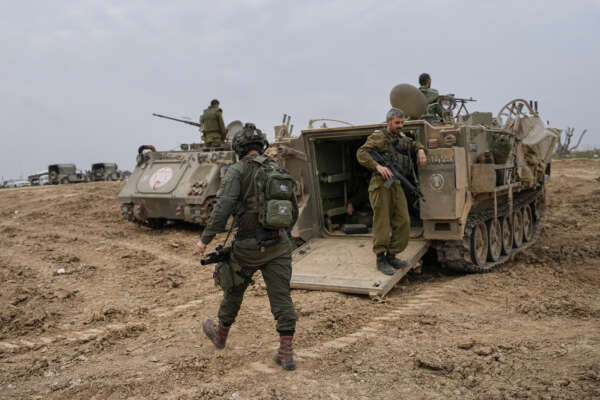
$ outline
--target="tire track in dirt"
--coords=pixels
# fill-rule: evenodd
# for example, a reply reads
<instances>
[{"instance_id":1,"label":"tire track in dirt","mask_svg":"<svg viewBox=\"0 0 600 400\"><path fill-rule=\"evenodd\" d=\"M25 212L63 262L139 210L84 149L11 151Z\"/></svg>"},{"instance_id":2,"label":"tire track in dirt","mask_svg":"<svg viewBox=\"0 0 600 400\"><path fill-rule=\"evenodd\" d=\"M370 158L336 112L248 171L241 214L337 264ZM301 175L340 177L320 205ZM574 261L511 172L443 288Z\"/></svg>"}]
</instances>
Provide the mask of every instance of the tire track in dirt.
<instances>
[{"instance_id":1,"label":"tire track in dirt","mask_svg":"<svg viewBox=\"0 0 600 400\"><path fill-rule=\"evenodd\" d=\"M307 348L296 348L295 353L296 359L301 362L305 360L318 361L322 359L329 353L343 349L358 342L362 339L368 339L376 337L389 327L390 323L396 322L409 315L418 315L451 298L455 304L461 300L456 297L461 291L454 287L452 281L447 283L429 286L416 295L410 297L403 303L384 314L374 318L357 331ZM273 364L268 364L261 361L257 361L250 364L250 368L246 370L246 375L253 375L263 373L275 373L281 370ZM273 351L277 349L276 344L268 350Z\"/></svg>"},{"instance_id":2,"label":"tire track in dirt","mask_svg":"<svg viewBox=\"0 0 600 400\"><path fill-rule=\"evenodd\" d=\"M45 230L44 234L54 235L71 240L78 239L83 239L100 244L104 243L110 246L133 251L145 252L168 264L175 263L194 267L198 267L200 261L195 261L191 260L192 256L188 257L182 257L174 254L164 255L165 251L154 250L152 247L155 243L148 243L148 245L140 245L124 241L118 241L110 240L110 238L87 233L79 234L74 234L66 232L63 230ZM2 225L7 226L11 225L23 232L31 234L39 234L38 230L26 228L19 224L9 222Z\"/></svg>"},{"instance_id":3,"label":"tire track in dirt","mask_svg":"<svg viewBox=\"0 0 600 400\"><path fill-rule=\"evenodd\" d=\"M131 327L139 326L141 324L133 323L112 323L102 327L69 331L64 332L54 335L8 341L0 341L0 349L9 352L19 352L29 350L33 350L43 346L52 344L59 341L65 341L68 343L82 343L97 339L110 334L112 332L126 330ZM157 307L148 311L150 313L155 315L159 318L166 318L200 305L204 303L205 299L197 299L186 303L172 307ZM205 296L206 299L211 296Z\"/></svg>"}]
</instances>

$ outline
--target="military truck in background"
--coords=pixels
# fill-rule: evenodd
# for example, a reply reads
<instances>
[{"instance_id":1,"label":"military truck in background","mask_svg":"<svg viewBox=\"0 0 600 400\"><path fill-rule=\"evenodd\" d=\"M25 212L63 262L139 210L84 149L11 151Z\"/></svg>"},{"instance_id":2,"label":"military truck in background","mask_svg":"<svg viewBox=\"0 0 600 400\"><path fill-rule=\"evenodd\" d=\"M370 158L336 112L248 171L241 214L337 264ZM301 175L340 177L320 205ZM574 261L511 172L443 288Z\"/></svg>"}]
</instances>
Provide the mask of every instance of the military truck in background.
<instances>
[{"instance_id":1,"label":"military truck in background","mask_svg":"<svg viewBox=\"0 0 600 400\"><path fill-rule=\"evenodd\" d=\"M441 264L452 269L471 272L486 271L504 262L533 243L543 222L546 200L545 184L550 175L551 154L561 131L547 126L538 114L537 103L516 99L506 104L497 115L487 112L469 113L464 106L454 114L452 104L461 101L443 96L439 115L427 114L425 97L412 85L397 85L390 94L391 105L404 110L410 118L405 121L403 131L426 146L428 162L425 167L415 167L416 174L407 177L415 183L424 195L422 201L408 196L411 210L411 239L408 247L400 256L410 264L389 278L376 270L370 235L372 212L368 203L357 207L353 215L348 215L348 203L359 194L365 197L371 172L363 169L356 160L356 151L375 129L383 129L385 124L377 124L302 130L300 137L280 135L268 151L297 178L300 215L291 233L303 244L295 250L292 287L380 295L385 295L409 269L415 267L429 247L434 249Z\"/></svg>"},{"instance_id":2,"label":"military truck in background","mask_svg":"<svg viewBox=\"0 0 600 400\"><path fill-rule=\"evenodd\" d=\"M118 181L123 179L123 174L118 168L117 163L93 163L88 175L88 181Z\"/></svg>"},{"instance_id":3,"label":"military truck in background","mask_svg":"<svg viewBox=\"0 0 600 400\"><path fill-rule=\"evenodd\" d=\"M210 148L198 143L182 144L178 150L158 151L151 145L140 145L136 158L136 167L118 195L123 217L128 220L147 224L154 227L159 227L170 221L184 221L205 226L213 208L220 183L228 166L236 161L236 154L231 148L231 137L244 126L240 121L234 121L227 125L227 140L222 148ZM158 117L169 119L200 127L198 123L192 121L154 114Z\"/></svg>"},{"instance_id":4,"label":"military truck in background","mask_svg":"<svg viewBox=\"0 0 600 400\"><path fill-rule=\"evenodd\" d=\"M78 170L77 169L75 164L53 164L48 166L49 184L62 184L77 183L86 182L87 178L86 174Z\"/></svg>"}]
</instances>

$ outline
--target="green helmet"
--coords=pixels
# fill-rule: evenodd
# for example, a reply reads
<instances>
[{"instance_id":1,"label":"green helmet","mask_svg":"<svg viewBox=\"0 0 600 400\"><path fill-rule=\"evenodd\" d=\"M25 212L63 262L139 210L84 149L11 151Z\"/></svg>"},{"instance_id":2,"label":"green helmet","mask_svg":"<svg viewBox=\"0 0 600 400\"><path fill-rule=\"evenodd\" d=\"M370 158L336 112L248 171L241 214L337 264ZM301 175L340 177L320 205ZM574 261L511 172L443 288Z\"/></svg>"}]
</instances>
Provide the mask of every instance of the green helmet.
<instances>
[{"instance_id":1,"label":"green helmet","mask_svg":"<svg viewBox=\"0 0 600 400\"><path fill-rule=\"evenodd\" d=\"M241 131L236 134L233 139L232 144L233 150L237 153L241 155L245 154L247 151L246 147L250 144L259 144L261 147L260 153L262 154L269 144L264 133L259 129L257 129L253 123L246 123Z\"/></svg>"}]
</instances>

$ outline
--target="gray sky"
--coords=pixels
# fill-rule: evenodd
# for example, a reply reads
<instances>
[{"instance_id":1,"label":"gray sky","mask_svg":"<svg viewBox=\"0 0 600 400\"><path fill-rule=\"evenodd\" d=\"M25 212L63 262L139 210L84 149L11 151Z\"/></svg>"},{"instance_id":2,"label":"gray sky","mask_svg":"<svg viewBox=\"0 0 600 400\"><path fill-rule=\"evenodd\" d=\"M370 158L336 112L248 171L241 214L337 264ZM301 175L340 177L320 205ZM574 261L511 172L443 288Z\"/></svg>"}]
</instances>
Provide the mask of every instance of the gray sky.
<instances>
[{"instance_id":1,"label":"gray sky","mask_svg":"<svg viewBox=\"0 0 600 400\"><path fill-rule=\"evenodd\" d=\"M93 162L116 161L122 169L132 169L138 144L152 144L163 150L175 148L178 144L199 141L199 133L194 127L152 117L152 112L197 118L212 98L220 99L226 123L232 120L252 121L269 134L285 113L291 114L296 128L305 128L310 118L325 117L345 120L356 124L382 121L389 106L389 91L396 83L415 83L420 72L429 72L438 91L479 99L469 109L497 113L503 104L516 97L539 100L541 116L560 128L575 126L578 132L588 127L585 146L600 146L597 120L600 84L600 0L542 1L472 1L450 0L394 1L345 0L341 1L202 1L22 0L0 2L0 51L2 55L0 97L0 177L28 176L52 163L75 162L80 169L89 169Z\"/></svg>"}]
</instances>

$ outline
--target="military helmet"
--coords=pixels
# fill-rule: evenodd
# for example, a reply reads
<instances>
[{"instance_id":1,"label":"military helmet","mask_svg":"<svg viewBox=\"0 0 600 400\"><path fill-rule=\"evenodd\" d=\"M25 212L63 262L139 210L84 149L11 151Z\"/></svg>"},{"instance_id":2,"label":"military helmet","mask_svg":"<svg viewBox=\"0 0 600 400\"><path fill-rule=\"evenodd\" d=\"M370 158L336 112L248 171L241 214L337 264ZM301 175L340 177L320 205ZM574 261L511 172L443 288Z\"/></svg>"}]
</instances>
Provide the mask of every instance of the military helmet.
<instances>
[{"instance_id":1,"label":"military helmet","mask_svg":"<svg viewBox=\"0 0 600 400\"><path fill-rule=\"evenodd\" d=\"M234 137L232 143L233 150L238 154L242 154L246 152L246 147L250 144L258 144L262 147L260 153L262 154L269 145L265 134L252 123L246 123L241 131L238 132Z\"/></svg>"}]
</instances>

